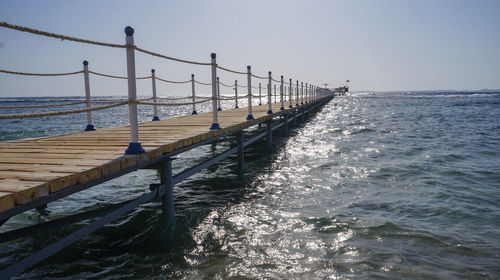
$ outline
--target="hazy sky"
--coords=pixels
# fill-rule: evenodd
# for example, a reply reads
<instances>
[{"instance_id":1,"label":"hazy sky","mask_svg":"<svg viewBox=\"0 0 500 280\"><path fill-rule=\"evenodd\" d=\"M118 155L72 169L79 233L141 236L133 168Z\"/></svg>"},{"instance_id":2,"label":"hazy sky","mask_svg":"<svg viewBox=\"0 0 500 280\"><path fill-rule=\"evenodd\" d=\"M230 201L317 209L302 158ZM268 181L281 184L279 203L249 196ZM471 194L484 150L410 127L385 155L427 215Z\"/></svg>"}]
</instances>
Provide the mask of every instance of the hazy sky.
<instances>
[{"instance_id":1,"label":"hazy sky","mask_svg":"<svg viewBox=\"0 0 500 280\"><path fill-rule=\"evenodd\" d=\"M15 1L1 0L0 5L0 21L88 39L124 44L124 26L131 25L135 30L135 43L140 47L179 58L208 62L212 51L217 53L217 62L222 66L244 71L249 64L257 75L265 75L271 70L276 79L280 76L315 84L328 83L333 86L343 85L346 79L351 80L351 90L403 90L500 88L500 1L442 1L438 0L424 1L330 1L314 0L302 1L284 0L137 1ZM89 61L91 70L118 75L126 75L125 51L58 40L0 28L0 69L17 71L51 73L75 71L81 70L84 58ZM31 77L18 77L0 73L0 96L84 95L82 76L45 78ZM174 80L187 80L193 72L200 81L209 82L208 67L187 65L136 53L136 70L138 76L149 75L151 68L155 68L159 77ZM91 95L126 95L126 81L91 76ZM189 86L170 86L159 82L159 92L163 95L190 94ZM232 83L236 79L245 84L245 77L218 72L223 82ZM139 94L149 95L151 91L150 81L138 81Z\"/></svg>"}]
</instances>

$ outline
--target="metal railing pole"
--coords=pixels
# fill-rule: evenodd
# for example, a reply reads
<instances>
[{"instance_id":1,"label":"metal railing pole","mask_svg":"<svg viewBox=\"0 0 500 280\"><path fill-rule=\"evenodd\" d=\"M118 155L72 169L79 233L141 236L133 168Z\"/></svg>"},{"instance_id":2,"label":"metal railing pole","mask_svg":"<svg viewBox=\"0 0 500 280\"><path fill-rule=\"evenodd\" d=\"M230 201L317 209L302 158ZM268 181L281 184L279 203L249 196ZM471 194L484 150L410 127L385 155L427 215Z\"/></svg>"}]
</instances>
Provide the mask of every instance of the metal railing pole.
<instances>
[{"instance_id":1,"label":"metal railing pole","mask_svg":"<svg viewBox=\"0 0 500 280\"><path fill-rule=\"evenodd\" d=\"M292 97L292 79L289 79L289 101L290 105L289 103L289 108L293 108Z\"/></svg>"},{"instance_id":2,"label":"metal railing pole","mask_svg":"<svg viewBox=\"0 0 500 280\"><path fill-rule=\"evenodd\" d=\"M152 121L159 121L157 105L156 106L157 100L156 81L155 74L155 70L151 68L152 87L153 95L153 102L156 104L153 106L154 110L154 114Z\"/></svg>"},{"instance_id":3,"label":"metal railing pole","mask_svg":"<svg viewBox=\"0 0 500 280\"><path fill-rule=\"evenodd\" d=\"M218 106L217 111L222 111L221 106L220 88L220 84L219 77L217 77L217 92Z\"/></svg>"},{"instance_id":4,"label":"metal railing pole","mask_svg":"<svg viewBox=\"0 0 500 280\"><path fill-rule=\"evenodd\" d=\"M296 106L299 106L299 82L297 79L296 84Z\"/></svg>"},{"instance_id":5,"label":"metal railing pole","mask_svg":"<svg viewBox=\"0 0 500 280\"><path fill-rule=\"evenodd\" d=\"M272 84L272 74L270 70L268 73L268 109L267 114L273 114L272 109L272 90L271 92Z\"/></svg>"},{"instance_id":6,"label":"metal railing pole","mask_svg":"<svg viewBox=\"0 0 500 280\"><path fill-rule=\"evenodd\" d=\"M261 94L261 83L259 83L259 106L262 105L261 98L262 97Z\"/></svg>"},{"instance_id":7,"label":"metal railing pole","mask_svg":"<svg viewBox=\"0 0 500 280\"><path fill-rule=\"evenodd\" d=\"M210 128L210 130L221 130L220 126L218 122L217 97L217 87L218 89L217 80L217 75L216 71L217 67L216 60L216 54L212 52L211 57L211 69L212 91L212 107L213 119L212 124Z\"/></svg>"},{"instance_id":8,"label":"metal railing pole","mask_svg":"<svg viewBox=\"0 0 500 280\"><path fill-rule=\"evenodd\" d=\"M234 86L235 92L235 108L237 109L239 108L238 103L238 84L236 79L235 82Z\"/></svg>"},{"instance_id":9,"label":"metal railing pole","mask_svg":"<svg viewBox=\"0 0 500 280\"><path fill-rule=\"evenodd\" d=\"M83 61L84 70L83 68L84 78L85 95L86 99L86 107L90 109L91 107L90 85L89 78L88 61ZM92 115L91 111L87 111L87 125L85 129L85 131L91 131L95 130L95 128L92 121Z\"/></svg>"},{"instance_id":10,"label":"metal railing pole","mask_svg":"<svg viewBox=\"0 0 500 280\"><path fill-rule=\"evenodd\" d=\"M280 110L285 110L284 107L284 81L283 76L281 76L280 91L280 101L281 105Z\"/></svg>"},{"instance_id":11,"label":"metal railing pole","mask_svg":"<svg viewBox=\"0 0 500 280\"><path fill-rule=\"evenodd\" d=\"M304 103L304 84L305 83L301 82L301 105L305 104Z\"/></svg>"},{"instance_id":12,"label":"metal railing pole","mask_svg":"<svg viewBox=\"0 0 500 280\"><path fill-rule=\"evenodd\" d=\"M274 103L276 103L277 96L276 93L276 84L274 84Z\"/></svg>"},{"instance_id":13,"label":"metal railing pole","mask_svg":"<svg viewBox=\"0 0 500 280\"><path fill-rule=\"evenodd\" d=\"M126 39L126 48L127 66L128 88L128 100L130 128L130 142L128 147L124 153L130 155L137 154L141 154L146 152L139 141L138 119L137 110L136 78L135 67L134 40L133 36L134 32L133 28L129 26L125 27Z\"/></svg>"},{"instance_id":14,"label":"metal railing pole","mask_svg":"<svg viewBox=\"0 0 500 280\"><path fill-rule=\"evenodd\" d=\"M252 112L252 94L251 75L251 66L247 66L247 81L248 105L248 114L246 120L253 120L254 118Z\"/></svg>"},{"instance_id":15,"label":"metal railing pole","mask_svg":"<svg viewBox=\"0 0 500 280\"><path fill-rule=\"evenodd\" d=\"M193 115L197 114L195 101L195 83L194 74L191 74L191 78L192 92L192 103L193 101L192 108L192 115Z\"/></svg>"}]
</instances>

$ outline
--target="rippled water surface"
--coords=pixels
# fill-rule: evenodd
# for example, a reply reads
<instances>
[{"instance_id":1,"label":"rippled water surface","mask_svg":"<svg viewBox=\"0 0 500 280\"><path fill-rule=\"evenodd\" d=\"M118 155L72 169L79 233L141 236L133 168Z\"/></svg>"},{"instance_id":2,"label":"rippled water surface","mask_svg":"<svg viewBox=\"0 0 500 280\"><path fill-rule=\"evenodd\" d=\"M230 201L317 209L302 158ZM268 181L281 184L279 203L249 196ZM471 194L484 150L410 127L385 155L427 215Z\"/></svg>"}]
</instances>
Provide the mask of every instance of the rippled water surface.
<instances>
[{"instance_id":1,"label":"rippled water surface","mask_svg":"<svg viewBox=\"0 0 500 280\"><path fill-rule=\"evenodd\" d=\"M113 223L71 246L24 274L19 278L36 279L92 278L97 279L329 279L499 279L500 269L500 94L450 93L367 93L335 98L286 138L275 132L275 153L266 153L264 143L253 144L246 151L246 181L237 181L235 158L229 158L175 187L175 217L171 221L163 217L158 203L145 204ZM159 182L155 171L144 169L48 205L47 213L28 212L11 220L1 228L8 229L133 198L146 191L150 183ZM80 130L84 125L82 116L27 122L3 121L0 136L4 140ZM85 224L75 225L0 245L0 267L32 253ZM228 148L229 143L199 148L181 155L173 162L176 171ZM104 126L126 123L126 111L113 109L113 117L100 112L96 118ZM177 112L169 111L163 114L188 113L189 107ZM146 121L150 116L145 110L140 117Z\"/></svg>"}]
</instances>

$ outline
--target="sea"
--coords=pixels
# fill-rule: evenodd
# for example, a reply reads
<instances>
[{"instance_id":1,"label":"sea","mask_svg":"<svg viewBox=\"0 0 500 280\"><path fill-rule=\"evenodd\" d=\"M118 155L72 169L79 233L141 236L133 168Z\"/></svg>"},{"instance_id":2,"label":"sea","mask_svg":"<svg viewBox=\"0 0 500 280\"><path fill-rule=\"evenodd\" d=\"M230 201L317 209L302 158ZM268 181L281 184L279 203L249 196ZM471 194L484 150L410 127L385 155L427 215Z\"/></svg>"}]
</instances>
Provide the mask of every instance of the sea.
<instances>
[{"instance_id":1,"label":"sea","mask_svg":"<svg viewBox=\"0 0 500 280\"><path fill-rule=\"evenodd\" d=\"M288 137L278 131L274 135L273 152L267 152L265 141L255 143L245 150L245 178L238 181L236 158L232 156L204 170L174 187L175 215L169 218L162 215L159 202L144 204L23 273L15 279L500 279L500 92L433 91L429 92L360 92L334 98L304 122L291 130ZM140 170L49 204L45 210L27 212L12 218L0 228L2 232L132 199L148 191L151 184L160 182L156 170ZM0 120L0 142L81 131L86 127L85 113L72 115L16 120ZM16 262L89 223L86 221L0 244L0 269ZM231 147L229 141L197 148L177 156L173 163L174 174ZM125 106L96 112L93 116L96 128L128 124L128 112ZM0 106L37 105L81 101L79 97L49 97L29 98L0 98ZM191 114L191 106L160 107L160 118ZM44 109L1 109L0 114L8 114L68 109L67 106ZM140 105L140 122L152 120L152 108ZM210 104L199 104L198 112L210 111ZM103 101L117 101L125 97L99 97ZM223 109L234 107L233 101L224 101Z\"/></svg>"}]
</instances>

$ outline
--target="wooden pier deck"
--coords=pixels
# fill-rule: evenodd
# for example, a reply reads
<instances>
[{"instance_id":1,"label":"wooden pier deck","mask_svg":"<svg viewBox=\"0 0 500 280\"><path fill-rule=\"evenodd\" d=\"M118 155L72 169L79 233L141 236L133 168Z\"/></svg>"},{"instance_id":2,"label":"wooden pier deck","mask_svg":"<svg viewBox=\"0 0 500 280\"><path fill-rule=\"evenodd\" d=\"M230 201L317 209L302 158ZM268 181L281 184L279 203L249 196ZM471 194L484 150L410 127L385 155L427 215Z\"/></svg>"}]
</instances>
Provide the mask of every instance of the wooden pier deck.
<instances>
[{"instance_id":1,"label":"wooden pier deck","mask_svg":"<svg viewBox=\"0 0 500 280\"><path fill-rule=\"evenodd\" d=\"M175 117L153 122L142 123L139 127L141 143L147 153L138 155L123 155L130 141L129 126L103 128L95 131L81 132L30 139L11 141L0 143L0 213L16 206L33 201L71 186L88 182L156 158L172 151L195 144L201 141L245 128L289 112L297 108L280 111L280 103L272 103L273 115L267 114L268 105L254 106L253 111L254 120L246 121L248 108L225 110L219 112L219 123L222 129L213 131L208 130L213 119L211 112L179 117Z\"/></svg>"}]
</instances>

